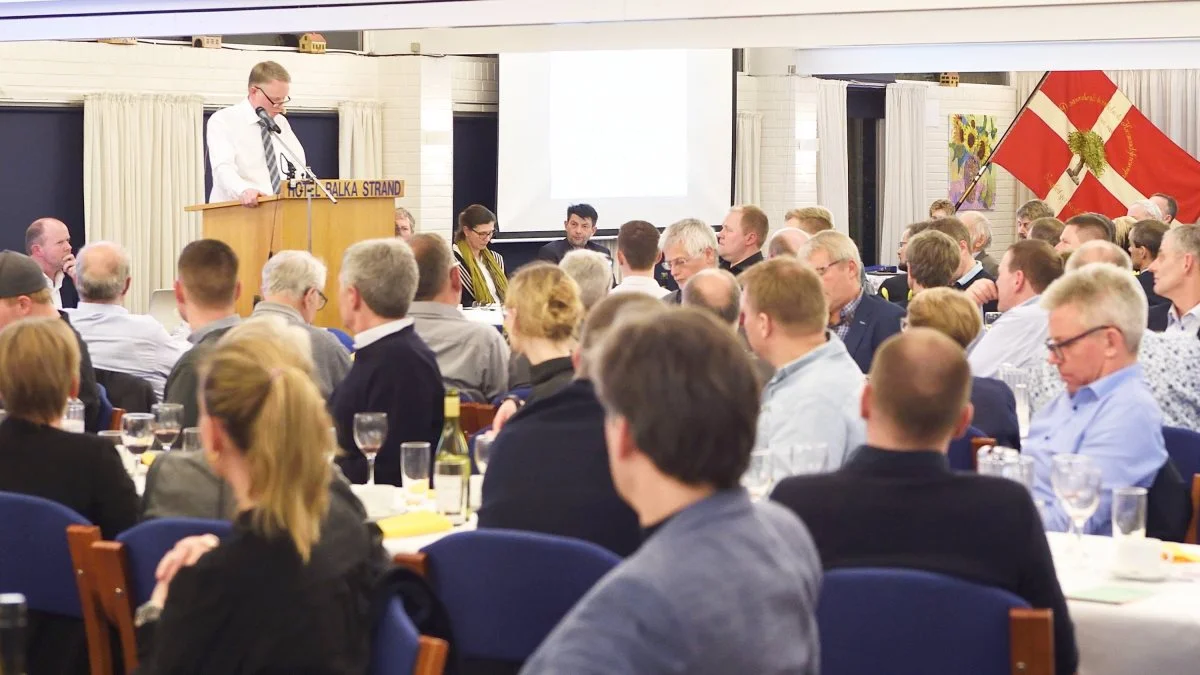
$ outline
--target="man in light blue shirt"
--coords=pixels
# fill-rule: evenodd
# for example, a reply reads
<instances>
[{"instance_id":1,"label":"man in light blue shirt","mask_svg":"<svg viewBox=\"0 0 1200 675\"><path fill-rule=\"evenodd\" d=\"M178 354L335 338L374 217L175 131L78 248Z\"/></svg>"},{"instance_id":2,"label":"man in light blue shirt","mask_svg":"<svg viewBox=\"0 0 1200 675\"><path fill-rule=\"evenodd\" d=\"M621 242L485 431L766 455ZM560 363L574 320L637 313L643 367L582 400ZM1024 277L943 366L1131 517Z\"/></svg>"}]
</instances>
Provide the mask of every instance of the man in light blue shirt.
<instances>
[{"instance_id":1,"label":"man in light blue shirt","mask_svg":"<svg viewBox=\"0 0 1200 675\"><path fill-rule=\"evenodd\" d=\"M818 273L794 259L785 256L761 263L741 274L743 289L742 312L747 339L754 352L777 369L765 388L757 426L757 447L771 450L778 475L840 469L850 451L865 442L865 426L860 413L861 395L865 377L843 343L827 329L828 305ZM827 454L823 462L814 459L812 452L801 453L802 445L825 444Z\"/></svg>"},{"instance_id":2,"label":"man in light blue shirt","mask_svg":"<svg viewBox=\"0 0 1200 675\"><path fill-rule=\"evenodd\" d=\"M968 359L974 377L998 377L1001 365L1008 364L1022 368L1031 368L1045 360L1045 342L1048 336L1048 313L1040 304L1040 294L1064 272L1061 258L1048 243L1038 240L1022 240L1011 246L1004 256L998 268L999 273L996 283L998 308L1003 314L979 339L971 349Z\"/></svg>"},{"instance_id":3,"label":"man in light blue shirt","mask_svg":"<svg viewBox=\"0 0 1200 675\"><path fill-rule=\"evenodd\" d=\"M1069 273L1051 285L1043 295L1042 304L1049 312L1049 360L1057 369L1067 389L1034 417L1022 451L1035 461L1034 497L1048 506L1043 513L1047 530L1066 531L1069 520L1052 488L1053 457L1062 453L1089 456L1102 475L1099 506L1082 527L1084 533L1110 535L1112 490L1129 486L1149 487L1167 459L1162 432L1162 416L1137 362L1137 352L1146 325L1147 301L1135 278L1126 271L1105 263L1093 263Z\"/></svg>"},{"instance_id":4,"label":"man in light blue shirt","mask_svg":"<svg viewBox=\"0 0 1200 675\"><path fill-rule=\"evenodd\" d=\"M80 300L77 308L64 310L88 347L94 368L129 374L143 379L151 384L157 397L162 400L167 377L178 360L192 345L186 340L171 337L160 323L148 315L131 314L122 304L131 284L129 256L121 247L114 243L101 241L90 244L81 250L78 257L78 288Z\"/></svg>"}]
</instances>

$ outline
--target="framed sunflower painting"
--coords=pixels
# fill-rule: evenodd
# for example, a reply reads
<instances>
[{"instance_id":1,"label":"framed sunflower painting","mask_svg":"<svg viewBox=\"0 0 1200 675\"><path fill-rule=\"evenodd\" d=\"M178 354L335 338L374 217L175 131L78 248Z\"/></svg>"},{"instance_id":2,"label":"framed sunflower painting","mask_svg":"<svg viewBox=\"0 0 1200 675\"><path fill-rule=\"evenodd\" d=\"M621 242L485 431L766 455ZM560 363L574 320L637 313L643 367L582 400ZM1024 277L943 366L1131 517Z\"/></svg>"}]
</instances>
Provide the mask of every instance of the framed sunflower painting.
<instances>
[{"instance_id":1,"label":"framed sunflower painting","mask_svg":"<svg viewBox=\"0 0 1200 675\"><path fill-rule=\"evenodd\" d=\"M949 198L952 203L958 203L992 152L998 139L998 133L994 115L954 114L949 119L948 161L949 165ZM982 176L962 202L959 210L993 210L996 198L996 180L993 166L988 164Z\"/></svg>"}]
</instances>

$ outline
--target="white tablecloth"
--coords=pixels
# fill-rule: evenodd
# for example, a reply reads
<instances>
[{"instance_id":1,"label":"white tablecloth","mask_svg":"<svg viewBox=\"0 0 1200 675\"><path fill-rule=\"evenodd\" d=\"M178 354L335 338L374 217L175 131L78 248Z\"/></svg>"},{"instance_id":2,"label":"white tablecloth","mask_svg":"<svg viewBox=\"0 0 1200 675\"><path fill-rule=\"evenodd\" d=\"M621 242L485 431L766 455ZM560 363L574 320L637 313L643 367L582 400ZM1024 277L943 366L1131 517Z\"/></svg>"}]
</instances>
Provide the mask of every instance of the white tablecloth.
<instances>
[{"instance_id":1,"label":"white tablecloth","mask_svg":"<svg viewBox=\"0 0 1200 675\"><path fill-rule=\"evenodd\" d=\"M467 522L448 531L433 534L410 537L384 539L383 544L390 557L400 553L417 553L423 548L455 532L476 530L476 519L473 514Z\"/></svg>"},{"instance_id":2,"label":"white tablecloth","mask_svg":"<svg viewBox=\"0 0 1200 675\"><path fill-rule=\"evenodd\" d=\"M1102 586L1126 586L1154 590L1156 595L1122 605L1070 600L1068 604L1080 653L1080 675L1192 675L1200 672L1200 563L1173 563L1167 582L1147 583L1114 579L1109 573L1113 542L1107 537L1084 537L1084 543L1088 558L1087 566L1081 569L1068 554L1069 536L1059 533L1048 533L1061 586L1065 594ZM1188 548L1200 552L1200 546Z\"/></svg>"},{"instance_id":3,"label":"white tablecloth","mask_svg":"<svg viewBox=\"0 0 1200 675\"><path fill-rule=\"evenodd\" d=\"M464 308L462 310L463 314L470 320L475 322L487 324L498 328L503 326L503 311L498 308Z\"/></svg>"},{"instance_id":4,"label":"white tablecloth","mask_svg":"<svg viewBox=\"0 0 1200 675\"><path fill-rule=\"evenodd\" d=\"M866 276L873 289L874 293L878 294L879 289L884 282L894 276L894 274L886 274L868 273Z\"/></svg>"}]
</instances>

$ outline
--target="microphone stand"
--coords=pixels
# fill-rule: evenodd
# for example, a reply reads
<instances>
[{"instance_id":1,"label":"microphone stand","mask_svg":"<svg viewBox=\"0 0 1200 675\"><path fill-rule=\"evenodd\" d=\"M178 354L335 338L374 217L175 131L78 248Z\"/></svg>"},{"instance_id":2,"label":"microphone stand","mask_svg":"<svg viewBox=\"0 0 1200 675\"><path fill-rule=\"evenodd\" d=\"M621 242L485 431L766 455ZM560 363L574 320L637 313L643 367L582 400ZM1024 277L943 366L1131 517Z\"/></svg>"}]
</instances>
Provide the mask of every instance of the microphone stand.
<instances>
[{"instance_id":1,"label":"microphone stand","mask_svg":"<svg viewBox=\"0 0 1200 675\"><path fill-rule=\"evenodd\" d=\"M331 203L337 204L338 200L331 195L309 167L304 164L293 150L283 139L281 134L276 125L275 129L268 129L275 135L275 139L286 155L301 172L301 185L305 186L305 192L307 204L307 249L311 254L313 237L312 230L312 203L314 191L307 186L314 184Z\"/></svg>"}]
</instances>

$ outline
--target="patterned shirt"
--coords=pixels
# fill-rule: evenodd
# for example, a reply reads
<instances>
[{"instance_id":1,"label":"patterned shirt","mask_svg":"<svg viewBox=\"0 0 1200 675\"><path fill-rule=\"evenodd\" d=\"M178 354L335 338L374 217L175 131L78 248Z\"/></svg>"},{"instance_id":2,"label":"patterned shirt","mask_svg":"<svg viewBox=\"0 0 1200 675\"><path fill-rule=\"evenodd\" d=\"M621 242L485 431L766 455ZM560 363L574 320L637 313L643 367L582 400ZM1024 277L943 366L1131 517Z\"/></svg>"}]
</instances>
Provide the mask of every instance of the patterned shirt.
<instances>
[{"instance_id":1,"label":"patterned shirt","mask_svg":"<svg viewBox=\"0 0 1200 675\"><path fill-rule=\"evenodd\" d=\"M844 341L852 324L852 320L855 313L862 300L865 293L862 292L852 301L848 303L839 311L838 322L830 327L841 340Z\"/></svg>"}]
</instances>

